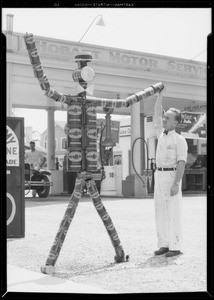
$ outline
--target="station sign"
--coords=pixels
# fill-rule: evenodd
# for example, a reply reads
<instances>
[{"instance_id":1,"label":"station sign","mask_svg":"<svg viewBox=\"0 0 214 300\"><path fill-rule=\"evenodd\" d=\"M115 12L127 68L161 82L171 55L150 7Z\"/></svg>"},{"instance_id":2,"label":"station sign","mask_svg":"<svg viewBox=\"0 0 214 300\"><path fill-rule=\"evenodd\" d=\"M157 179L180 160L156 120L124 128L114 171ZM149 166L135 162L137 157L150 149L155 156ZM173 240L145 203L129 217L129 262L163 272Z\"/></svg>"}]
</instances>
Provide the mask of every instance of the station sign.
<instances>
[{"instance_id":1,"label":"station sign","mask_svg":"<svg viewBox=\"0 0 214 300\"><path fill-rule=\"evenodd\" d=\"M6 162L7 166L14 167L18 167L19 165L19 143L16 135L12 129L7 125L6 130Z\"/></svg>"}]
</instances>

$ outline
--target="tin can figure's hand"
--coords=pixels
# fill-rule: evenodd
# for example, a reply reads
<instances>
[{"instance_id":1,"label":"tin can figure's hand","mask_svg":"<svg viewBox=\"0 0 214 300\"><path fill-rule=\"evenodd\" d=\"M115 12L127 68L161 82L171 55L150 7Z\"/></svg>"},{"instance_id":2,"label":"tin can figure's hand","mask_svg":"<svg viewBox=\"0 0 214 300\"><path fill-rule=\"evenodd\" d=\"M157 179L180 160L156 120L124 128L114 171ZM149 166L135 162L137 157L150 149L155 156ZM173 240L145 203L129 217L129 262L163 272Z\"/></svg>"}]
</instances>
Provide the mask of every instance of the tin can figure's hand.
<instances>
[{"instance_id":1,"label":"tin can figure's hand","mask_svg":"<svg viewBox=\"0 0 214 300\"><path fill-rule=\"evenodd\" d=\"M172 196L176 196L174 195L178 194L179 190L179 185L175 184L174 183L171 189L170 195Z\"/></svg>"},{"instance_id":2,"label":"tin can figure's hand","mask_svg":"<svg viewBox=\"0 0 214 300\"><path fill-rule=\"evenodd\" d=\"M163 88L159 93L159 94L163 94L166 90L166 89L165 85Z\"/></svg>"}]
</instances>

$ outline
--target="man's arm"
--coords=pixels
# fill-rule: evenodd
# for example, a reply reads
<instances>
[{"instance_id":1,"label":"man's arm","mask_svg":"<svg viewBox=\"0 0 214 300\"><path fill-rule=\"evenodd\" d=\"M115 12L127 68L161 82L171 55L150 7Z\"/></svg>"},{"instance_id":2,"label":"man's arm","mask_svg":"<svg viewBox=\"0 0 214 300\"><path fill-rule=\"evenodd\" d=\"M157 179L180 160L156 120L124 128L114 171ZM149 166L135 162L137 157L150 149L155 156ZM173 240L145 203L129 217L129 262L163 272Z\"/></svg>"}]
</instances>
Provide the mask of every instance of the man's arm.
<instances>
[{"instance_id":1,"label":"man's arm","mask_svg":"<svg viewBox=\"0 0 214 300\"><path fill-rule=\"evenodd\" d=\"M46 161L47 160L45 156L44 156L40 159L42 159L42 163L40 164L40 168L43 166Z\"/></svg>"},{"instance_id":2,"label":"man's arm","mask_svg":"<svg viewBox=\"0 0 214 300\"><path fill-rule=\"evenodd\" d=\"M163 91L164 89L158 94L154 109L154 112L155 126L159 126L160 124L162 127L163 108L162 100L163 96Z\"/></svg>"},{"instance_id":3,"label":"man's arm","mask_svg":"<svg viewBox=\"0 0 214 300\"><path fill-rule=\"evenodd\" d=\"M177 194L179 190L179 185L184 173L185 167L186 162L181 160L179 161L178 161L176 174L175 178L174 183L171 189L171 196L173 196Z\"/></svg>"},{"instance_id":4,"label":"man's arm","mask_svg":"<svg viewBox=\"0 0 214 300\"><path fill-rule=\"evenodd\" d=\"M185 167L186 162L184 161L179 161L177 165L177 169L176 176L174 182L174 184L178 185L182 178L184 173Z\"/></svg>"},{"instance_id":5,"label":"man's arm","mask_svg":"<svg viewBox=\"0 0 214 300\"><path fill-rule=\"evenodd\" d=\"M162 131L163 127L162 116L163 118L163 105L162 103L163 93L165 90L165 88L163 88L158 95L155 103L154 112L154 126L156 130L156 134L159 139L159 137Z\"/></svg>"},{"instance_id":6,"label":"man's arm","mask_svg":"<svg viewBox=\"0 0 214 300\"><path fill-rule=\"evenodd\" d=\"M180 138L177 142L177 169L175 178L174 183L171 189L171 195L175 195L178 193L179 189L179 185L181 180L184 173L186 163L187 159L188 146L186 141L183 137L183 139Z\"/></svg>"}]
</instances>

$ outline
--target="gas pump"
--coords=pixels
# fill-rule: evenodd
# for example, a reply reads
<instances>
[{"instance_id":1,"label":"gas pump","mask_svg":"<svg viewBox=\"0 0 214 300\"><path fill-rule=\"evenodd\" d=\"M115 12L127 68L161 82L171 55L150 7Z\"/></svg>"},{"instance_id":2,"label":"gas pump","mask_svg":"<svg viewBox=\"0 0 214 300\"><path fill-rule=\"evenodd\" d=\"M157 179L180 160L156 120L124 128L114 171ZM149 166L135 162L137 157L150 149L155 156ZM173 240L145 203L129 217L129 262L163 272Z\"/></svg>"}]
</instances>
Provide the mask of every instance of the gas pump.
<instances>
[{"instance_id":1,"label":"gas pump","mask_svg":"<svg viewBox=\"0 0 214 300\"><path fill-rule=\"evenodd\" d=\"M103 162L102 162L104 166L112 166L113 164L113 147L117 145L116 144L112 139L111 134L111 118L110 114L113 113L114 109L112 108L103 108L103 110L106 114L105 118L106 120L106 136L104 141L101 141L102 158Z\"/></svg>"},{"instance_id":2,"label":"gas pump","mask_svg":"<svg viewBox=\"0 0 214 300\"><path fill-rule=\"evenodd\" d=\"M17 238L24 237L25 233L25 218L24 211L25 213L24 192L24 119L15 117L7 117L6 136L6 158L7 194L6 193L7 201L7 238Z\"/></svg>"},{"instance_id":3,"label":"gas pump","mask_svg":"<svg viewBox=\"0 0 214 300\"><path fill-rule=\"evenodd\" d=\"M105 174L105 178L102 180L101 185L101 195L116 195L115 169L113 163L113 147L117 145L116 144L112 139L111 134L111 115L115 109L106 107L102 109L106 114L105 118L106 122L105 129L106 129L106 133L105 140L101 142L101 164L103 167Z\"/></svg>"},{"instance_id":4,"label":"gas pump","mask_svg":"<svg viewBox=\"0 0 214 300\"><path fill-rule=\"evenodd\" d=\"M148 145L144 138L140 137L136 138L132 146L132 152L131 150L132 156L132 162L133 168L136 174L142 182L144 188L146 188L148 193L153 193L154 191L154 174L156 166L155 165L154 160L156 159L152 158L149 158L148 153L149 155L148 146ZM142 140L143 141L146 148L147 158L147 169L142 171L142 172L141 176L140 173L139 175L135 167L134 160L134 155L133 157L134 152L134 148L135 144L138 140ZM150 166L150 170L149 167L149 161L151 161Z\"/></svg>"}]
</instances>

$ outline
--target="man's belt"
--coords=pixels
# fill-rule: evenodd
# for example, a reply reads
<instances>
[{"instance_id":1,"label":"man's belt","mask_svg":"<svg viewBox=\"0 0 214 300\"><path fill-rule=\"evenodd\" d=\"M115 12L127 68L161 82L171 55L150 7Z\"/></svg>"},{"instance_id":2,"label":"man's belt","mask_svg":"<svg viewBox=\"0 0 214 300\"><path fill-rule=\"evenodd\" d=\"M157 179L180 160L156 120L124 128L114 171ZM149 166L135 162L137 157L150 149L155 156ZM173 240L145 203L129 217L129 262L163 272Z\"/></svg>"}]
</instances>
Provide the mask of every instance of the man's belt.
<instances>
[{"instance_id":1,"label":"man's belt","mask_svg":"<svg viewBox=\"0 0 214 300\"><path fill-rule=\"evenodd\" d=\"M156 170L161 171L173 171L177 169L175 168L163 168L160 167L156 168Z\"/></svg>"}]
</instances>

